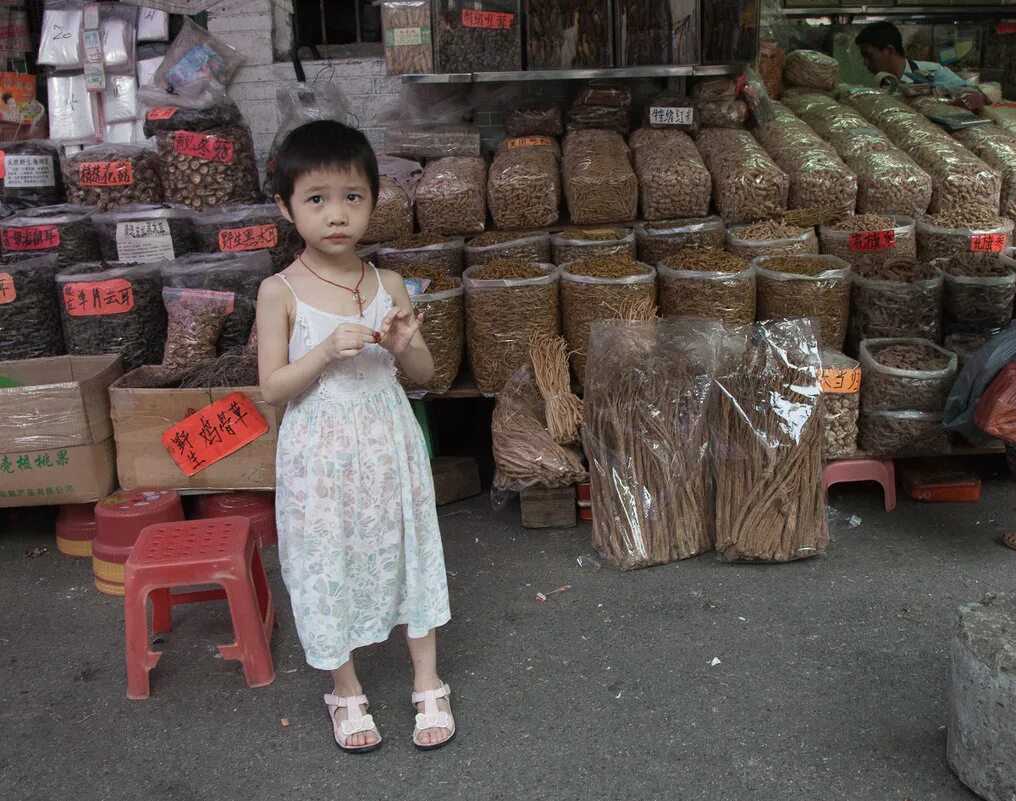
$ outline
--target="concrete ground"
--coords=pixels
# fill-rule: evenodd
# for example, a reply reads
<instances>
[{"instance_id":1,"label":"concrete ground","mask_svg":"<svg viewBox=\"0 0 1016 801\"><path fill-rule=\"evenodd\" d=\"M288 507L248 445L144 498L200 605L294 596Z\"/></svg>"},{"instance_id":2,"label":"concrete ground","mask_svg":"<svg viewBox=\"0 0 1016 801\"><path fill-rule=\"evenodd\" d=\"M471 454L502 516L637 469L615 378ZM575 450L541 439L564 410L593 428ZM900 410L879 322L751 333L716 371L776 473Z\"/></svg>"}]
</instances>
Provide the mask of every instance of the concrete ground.
<instances>
[{"instance_id":1,"label":"concrete ground","mask_svg":"<svg viewBox=\"0 0 1016 801\"><path fill-rule=\"evenodd\" d=\"M177 608L175 631L165 637L149 700L135 703L125 698L121 602L94 590L88 561L67 559L54 551L50 517L30 511L0 520L0 799L102 801L317 799L619 799L955 801L974 798L950 772L944 760L948 638L958 605L1013 586L1016 553L999 544L1000 535L1016 526L1016 485L997 477L986 482L981 503L932 505L902 499L893 514L882 512L876 491L860 486L833 491L834 541L827 557L783 566L729 565L708 557L632 573L579 567L575 558L589 553L587 529L524 531L514 509L496 517L484 498L441 510L455 620L441 633L443 678L453 686L460 735L452 745L433 754L416 753L411 744L410 673L401 636L362 652L359 669L386 743L374 754L353 757L336 751L321 699L328 681L303 663L273 550L267 559L283 625L273 642L278 678L267 689L246 689L237 664L216 658L215 645L230 639L221 604ZM535 595L567 584L573 588L537 604ZM28 559L26 549L50 546L46 555Z\"/></svg>"}]
</instances>

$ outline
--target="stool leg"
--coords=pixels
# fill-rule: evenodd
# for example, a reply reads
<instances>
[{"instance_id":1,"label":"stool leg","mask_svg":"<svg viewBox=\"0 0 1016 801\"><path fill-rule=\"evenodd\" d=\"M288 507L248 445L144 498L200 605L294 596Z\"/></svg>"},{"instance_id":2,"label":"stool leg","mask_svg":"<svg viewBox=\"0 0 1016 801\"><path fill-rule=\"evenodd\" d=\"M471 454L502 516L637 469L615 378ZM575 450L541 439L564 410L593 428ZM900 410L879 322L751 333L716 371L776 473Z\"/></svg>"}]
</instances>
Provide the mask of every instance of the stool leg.
<instances>
[{"instance_id":1,"label":"stool leg","mask_svg":"<svg viewBox=\"0 0 1016 801\"><path fill-rule=\"evenodd\" d=\"M153 632L157 634L162 633L167 633L172 631L172 607L171 592L169 588L155 590L151 593Z\"/></svg>"},{"instance_id":2,"label":"stool leg","mask_svg":"<svg viewBox=\"0 0 1016 801\"><path fill-rule=\"evenodd\" d=\"M894 462L891 460L884 460L883 465L885 472L885 477L883 482L885 497L885 511L890 512L894 510L896 506L896 492L895 471Z\"/></svg>"},{"instance_id":3,"label":"stool leg","mask_svg":"<svg viewBox=\"0 0 1016 801\"><path fill-rule=\"evenodd\" d=\"M236 639L233 644L222 646L218 648L223 658L241 660L248 686L253 687L265 686L274 680L275 670L253 579L249 575L228 579L224 582Z\"/></svg>"},{"instance_id":4,"label":"stool leg","mask_svg":"<svg viewBox=\"0 0 1016 801\"><path fill-rule=\"evenodd\" d=\"M145 587L136 587L128 580L125 589L125 650L128 684L128 698L135 700L148 698L150 694L149 672L157 663L162 653L149 651L149 639L147 623L147 597L149 590Z\"/></svg>"}]
</instances>

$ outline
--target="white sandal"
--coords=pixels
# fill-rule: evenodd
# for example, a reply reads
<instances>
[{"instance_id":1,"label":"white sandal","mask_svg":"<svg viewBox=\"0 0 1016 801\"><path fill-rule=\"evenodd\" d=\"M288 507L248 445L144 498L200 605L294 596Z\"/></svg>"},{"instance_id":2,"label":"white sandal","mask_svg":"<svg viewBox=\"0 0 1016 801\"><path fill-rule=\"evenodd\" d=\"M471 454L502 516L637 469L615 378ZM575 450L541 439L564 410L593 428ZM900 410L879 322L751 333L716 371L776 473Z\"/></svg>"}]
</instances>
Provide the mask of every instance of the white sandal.
<instances>
[{"instance_id":1,"label":"white sandal","mask_svg":"<svg viewBox=\"0 0 1016 801\"><path fill-rule=\"evenodd\" d=\"M324 699L333 727L334 737L337 745L344 751L351 753L367 753L380 747L382 740L374 722L372 715L366 713L369 703L365 695L342 697L331 694L325 694ZM368 745L358 746L346 746L347 739L356 733L372 731L377 737L377 741ZM336 712L341 708L347 709L348 718L339 722L336 718Z\"/></svg>"},{"instance_id":2,"label":"white sandal","mask_svg":"<svg viewBox=\"0 0 1016 801\"><path fill-rule=\"evenodd\" d=\"M412 693L412 701L415 709L417 704L424 703L424 712L418 712L415 719L416 725L413 734L413 742L417 749L427 751L436 749L445 745L455 737L455 722L450 710L450 686L444 683L440 688ZM420 741L419 737L422 732L430 729L447 729L450 733L446 738L438 742L430 743L424 743ZM449 711L441 711L436 703L439 698L448 699Z\"/></svg>"}]
</instances>

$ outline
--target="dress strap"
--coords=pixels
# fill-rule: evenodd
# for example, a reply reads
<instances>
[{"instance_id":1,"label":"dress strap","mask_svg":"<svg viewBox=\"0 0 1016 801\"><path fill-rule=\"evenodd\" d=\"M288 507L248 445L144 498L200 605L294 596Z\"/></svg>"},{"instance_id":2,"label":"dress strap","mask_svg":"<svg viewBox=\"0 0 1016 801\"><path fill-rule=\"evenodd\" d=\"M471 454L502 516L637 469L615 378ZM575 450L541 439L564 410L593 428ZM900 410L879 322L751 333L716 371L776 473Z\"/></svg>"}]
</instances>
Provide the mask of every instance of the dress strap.
<instances>
[{"instance_id":1,"label":"dress strap","mask_svg":"<svg viewBox=\"0 0 1016 801\"><path fill-rule=\"evenodd\" d=\"M294 299L299 300L294 289L285 276L280 273L275 274L275 276L282 281L289 290L294 297Z\"/></svg>"}]
</instances>

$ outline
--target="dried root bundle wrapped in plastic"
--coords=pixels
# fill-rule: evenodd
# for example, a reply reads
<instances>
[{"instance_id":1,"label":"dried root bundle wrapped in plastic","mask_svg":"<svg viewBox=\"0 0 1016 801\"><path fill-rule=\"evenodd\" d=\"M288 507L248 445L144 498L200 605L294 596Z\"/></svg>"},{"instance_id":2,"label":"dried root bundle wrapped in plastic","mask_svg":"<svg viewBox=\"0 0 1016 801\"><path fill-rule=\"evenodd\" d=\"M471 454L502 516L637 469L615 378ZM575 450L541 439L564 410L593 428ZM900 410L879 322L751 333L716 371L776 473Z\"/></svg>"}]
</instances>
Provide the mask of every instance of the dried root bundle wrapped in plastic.
<instances>
[{"instance_id":1,"label":"dried root bundle wrapped in plastic","mask_svg":"<svg viewBox=\"0 0 1016 801\"><path fill-rule=\"evenodd\" d=\"M432 268L410 268L403 274L404 278L427 282L423 292L411 296L415 312L424 315L422 335L435 362L435 373L424 386L415 385L400 371L399 378L404 388L413 396L429 393L441 394L450 390L459 373L465 348L463 290L461 280L444 274Z\"/></svg>"},{"instance_id":2,"label":"dried root bundle wrapped in plastic","mask_svg":"<svg viewBox=\"0 0 1016 801\"><path fill-rule=\"evenodd\" d=\"M783 77L787 85L829 91L836 89L840 79L839 63L835 58L814 50L795 50L785 55Z\"/></svg>"},{"instance_id":3,"label":"dried root bundle wrapped in plastic","mask_svg":"<svg viewBox=\"0 0 1016 801\"><path fill-rule=\"evenodd\" d=\"M857 178L847 165L840 159L835 150L808 126L780 104L773 104L775 119L757 127L753 132L756 139L779 167L786 172L790 180L788 207L794 209L831 206L849 213L854 211L857 199Z\"/></svg>"},{"instance_id":4,"label":"dried root bundle wrapped in plastic","mask_svg":"<svg viewBox=\"0 0 1016 801\"><path fill-rule=\"evenodd\" d=\"M860 409L861 371L859 362L831 349L823 349L821 353L822 365L822 387L823 453L826 460L852 457L857 450L858 428Z\"/></svg>"},{"instance_id":5,"label":"dried root bundle wrapped in plastic","mask_svg":"<svg viewBox=\"0 0 1016 801\"><path fill-rule=\"evenodd\" d=\"M416 74L425 74L434 72L433 41L430 0L386 0L381 3L381 22L384 38L388 75Z\"/></svg>"},{"instance_id":6,"label":"dried root bundle wrapped in plastic","mask_svg":"<svg viewBox=\"0 0 1016 801\"><path fill-rule=\"evenodd\" d=\"M754 272L745 259L720 251L690 249L665 259L658 264L660 310L664 317L695 317L718 320L731 325L742 325L754 322L756 310L756 284Z\"/></svg>"},{"instance_id":7,"label":"dried root bundle wrapped in plastic","mask_svg":"<svg viewBox=\"0 0 1016 801\"><path fill-rule=\"evenodd\" d=\"M630 145L634 154L635 170L638 179L643 217L648 220L703 216L708 214L712 189L710 175L692 139L682 131L642 128L631 136Z\"/></svg>"},{"instance_id":8,"label":"dried root bundle wrapped in plastic","mask_svg":"<svg viewBox=\"0 0 1016 801\"><path fill-rule=\"evenodd\" d=\"M527 3L527 65L529 69L554 69L605 68L613 66L612 53L612 21L608 7L596 0L543 0L541 3Z\"/></svg>"},{"instance_id":9,"label":"dried root bundle wrapped in plastic","mask_svg":"<svg viewBox=\"0 0 1016 801\"><path fill-rule=\"evenodd\" d=\"M555 153L556 141L545 137L529 137L508 140L504 149L495 157L491 166L487 184L488 202L496 227L503 229L519 229L549 226L557 221L560 213L561 181L558 157Z\"/></svg>"},{"instance_id":10,"label":"dried root bundle wrapped in plastic","mask_svg":"<svg viewBox=\"0 0 1016 801\"><path fill-rule=\"evenodd\" d=\"M528 262L547 263L552 262L551 236L547 233L538 231L490 231L469 240L465 250L465 264L467 268L483 264L493 259L516 259Z\"/></svg>"},{"instance_id":11,"label":"dried root bundle wrapped in plastic","mask_svg":"<svg viewBox=\"0 0 1016 801\"><path fill-rule=\"evenodd\" d=\"M715 100L705 99L695 101L695 108L700 128L744 129L749 116L749 110L746 102L732 98Z\"/></svg>"},{"instance_id":12,"label":"dried root bundle wrapped in plastic","mask_svg":"<svg viewBox=\"0 0 1016 801\"><path fill-rule=\"evenodd\" d=\"M686 558L712 550L714 541L712 480L710 474L708 417L718 360L719 326L702 321L668 320L639 323L611 319L594 324L590 340L590 360L583 415L583 442L589 464L594 509L593 545L623 570L647 567Z\"/></svg>"},{"instance_id":13,"label":"dried root bundle wrapped in plastic","mask_svg":"<svg viewBox=\"0 0 1016 801\"><path fill-rule=\"evenodd\" d=\"M158 154L141 146L125 145L102 145L74 154L65 156L62 166L63 178L69 203L96 206L103 210L139 203L161 203L163 199L163 188Z\"/></svg>"},{"instance_id":14,"label":"dried root bundle wrapped in plastic","mask_svg":"<svg viewBox=\"0 0 1016 801\"><path fill-rule=\"evenodd\" d=\"M55 276L60 268L56 255L50 254L27 259L0 268L0 352L4 361L57 356L63 354L64 346Z\"/></svg>"},{"instance_id":15,"label":"dried root bundle wrapped in plastic","mask_svg":"<svg viewBox=\"0 0 1016 801\"><path fill-rule=\"evenodd\" d=\"M903 215L886 215L862 214L849 216L833 224L821 226L819 231L822 254L836 256L850 263L855 271L876 269L889 261L914 261L918 258L914 219Z\"/></svg>"},{"instance_id":16,"label":"dried root bundle wrapped in plastic","mask_svg":"<svg viewBox=\"0 0 1016 801\"><path fill-rule=\"evenodd\" d=\"M395 240L413 233L415 221L414 205L404 188L390 177L382 175L379 180L379 188L377 202L372 212L369 224L362 241L366 244Z\"/></svg>"},{"instance_id":17,"label":"dried root bundle wrapped in plastic","mask_svg":"<svg viewBox=\"0 0 1016 801\"><path fill-rule=\"evenodd\" d=\"M116 211L97 214L91 220L99 236L102 258L107 261L127 263L150 263L174 259L194 251L194 238L193 225L196 213L182 205L136 205L122 208Z\"/></svg>"},{"instance_id":18,"label":"dried root bundle wrapped in plastic","mask_svg":"<svg viewBox=\"0 0 1016 801\"><path fill-rule=\"evenodd\" d=\"M416 201L417 217L421 230L444 234L480 233L484 231L487 217L486 192L487 169L484 160L478 157L445 157L428 162L417 190Z\"/></svg>"},{"instance_id":19,"label":"dried root bundle wrapped in plastic","mask_svg":"<svg viewBox=\"0 0 1016 801\"><path fill-rule=\"evenodd\" d=\"M748 261L760 256L819 254L819 243L814 228L790 225L786 223L770 220L744 225L730 226L727 231L725 245L727 251Z\"/></svg>"},{"instance_id":20,"label":"dried root bundle wrapped in plastic","mask_svg":"<svg viewBox=\"0 0 1016 801\"><path fill-rule=\"evenodd\" d=\"M822 346L841 350L845 341L850 306L851 276L850 264L831 256L778 256L757 258L754 262L758 288L758 302L757 315L759 320L788 319L811 319L817 321L816 333Z\"/></svg>"},{"instance_id":21,"label":"dried root bundle wrapped in plastic","mask_svg":"<svg viewBox=\"0 0 1016 801\"><path fill-rule=\"evenodd\" d=\"M513 137L534 136L543 136L554 137L561 136L564 132L564 128L561 110L557 105L543 101L527 99L516 103L509 109L505 122L505 128L508 135Z\"/></svg>"},{"instance_id":22,"label":"dried root bundle wrapped in plastic","mask_svg":"<svg viewBox=\"0 0 1016 801\"><path fill-rule=\"evenodd\" d=\"M492 417L492 448L496 469L494 484L494 493L518 492L531 486L552 487L568 487L586 480L587 474L577 449L556 443L548 429L545 413L545 402L538 388L531 365L525 364L509 377L498 397Z\"/></svg>"},{"instance_id":23,"label":"dried root bundle wrapped in plastic","mask_svg":"<svg viewBox=\"0 0 1016 801\"><path fill-rule=\"evenodd\" d=\"M789 190L789 178L771 159L748 132L719 129L708 129L701 132L695 142L712 176L714 203L721 216L730 224L748 222L774 216L786 210Z\"/></svg>"},{"instance_id":24,"label":"dried root bundle wrapped in plastic","mask_svg":"<svg viewBox=\"0 0 1016 801\"><path fill-rule=\"evenodd\" d=\"M712 422L712 449L720 457L716 459L716 547L726 560L784 562L818 555L826 551L828 539L823 472L823 446L819 347L810 322L790 319L739 329L736 336L730 337L725 362L732 365L717 378L717 399Z\"/></svg>"},{"instance_id":25,"label":"dried root bundle wrapped in plastic","mask_svg":"<svg viewBox=\"0 0 1016 801\"><path fill-rule=\"evenodd\" d=\"M726 229L722 219L717 216L668 220L639 223L635 228L638 260L655 266L668 257L677 255L686 249L695 248L722 249L725 243Z\"/></svg>"},{"instance_id":26,"label":"dried root bundle wrapped in plastic","mask_svg":"<svg viewBox=\"0 0 1016 801\"><path fill-rule=\"evenodd\" d=\"M1013 316L1013 301L1016 296L1016 261L1010 251L999 259L987 259L976 254L959 254L947 260L934 262L945 272L944 303L944 335L961 334L985 334L1003 329L1009 325Z\"/></svg>"},{"instance_id":27,"label":"dried root bundle wrapped in plastic","mask_svg":"<svg viewBox=\"0 0 1016 801\"><path fill-rule=\"evenodd\" d=\"M865 411L899 411L903 410L941 412L957 372L956 355L927 340L918 338L900 338L896 339L865 339L860 346L860 359L865 378L862 393L862 401Z\"/></svg>"},{"instance_id":28,"label":"dried root bundle wrapped in plastic","mask_svg":"<svg viewBox=\"0 0 1016 801\"><path fill-rule=\"evenodd\" d=\"M1013 221L999 216L991 206L970 206L961 210L945 212L919 219L916 224L918 257L923 261L947 258L957 254L976 254L990 259L1006 250L1011 242L1013 231Z\"/></svg>"},{"instance_id":29,"label":"dried root bundle wrapped in plastic","mask_svg":"<svg viewBox=\"0 0 1016 801\"><path fill-rule=\"evenodd\" d=\"M481 153L481 139L480 130L476 126L462 123L428 123L424 124L396 123L386 127L384 143L386 154L412 159L439 158L448 156L467 157L479 157Z\"/></svg>"},{"instance_id":30,"label":"dried root bundle wrapped in plastic","mask_svg":"<svg viewBox=\"0 0 1016 801\"><path fill-rule=\"evenodd\" d=\"M577 260L594 258L625 257L634 261L636 251L635 236L633 230L626 228L602 228L596 229L570 230L551 236L554 263L559 265Z\"/></svg>"},{"instance_id":31,"label":"dried root bundle wrapped in plastic","mask_svg":"<svg viewBox=\"0 0 1016 801\"><path fill-rule=\"evenodd\" d=\"M860 446L868 454L874 457L931 456L949 453L951 449L949 438L943 424L943 416L941 412L908 411L890 411L862 412L860 424Z\"/></svg>"},{"instance_id":32,"label":"dried root bundle wrapped in plastic","mask_svg":"<svg viewBox=\"0 0 1016 801\"><path fill-rule=\"evenodd\" d=\"M467 349L475 380L480 391L487 396L497 394L511 375L527 361L529 339L538 334L557 335L560 329L559 274L554 265L542 265L510 260L494 260L468 270L462 275L465 294Z\"/></svg>"},{"instance_id":33,"label":"dried root bundle wrapped in plastic","mask_svg":"<svg viewBox=\"0 0 1016 801\"><path fill-rule=\"evenodd\" d=\"M568 112L567 128L569 132L583 130L592 130L613 131L626 136L630 127L632 96L632 89L623 83L613 82L591 82L579 91Z\"/></svg>"},{"instance_id":34,"label":"dried root bundle wrapped in plastic","mask_svg":"<svg viewBox=\"0 0 1016 801\"><path fill-rule=\"evenodd\" d=\"M647 265L635 263L627 258L597 257L568 262L561 265L561 305L562 327L571 354L571 367L577 381L581 386L585 382L590 325L597 320L618 317L620 308L627 302L643 302L656 304L656 270Z\"/></svg>"},{"instance_id":35,"label":"dried root bundle wrapped in plastic","mask_svg":"<svg viewBox=\"0 0 1016 801\"><path fill-rule=\"evenodd\" d=\"M613 131L597 130L572 131L565 137L563 149L563 184L571 221L579 225L623 222L635 220L638 204L638 181L631 167L631 154L622 137Z\"/></svg>"},{"instance_id":36,"label":"dried root bundle wrapped in plastic","mask_svg":"<svg viewBox=\"0 0 1016 801\"><path fill-rule=\"evenodd\" d=\"M0 219L0 262L7 264L48 254L56 254L61 266L98 259L100 251L98 237L91 220L96 210L92 207L69 204L35 208Z\"/></svg>"},{"instance_id":37,"label":"dried root bundle wrapped in plastic","mask_svg":"<svg viewBox=\"0 0 1016 801\"><path fill-rule=\"evenodd\" d=\"M1011 218L1016 217L1016 134L993 125L986 125L963 129L953 134L960 143L991 167L999 171L1002 177L1002 185L1000 199L1000 211L1002 215Z\"/></svg>"},{"instance_id":38,"label":"dried root bundle wrapped in plastic","mask_svg":"<svg viewBox=\"0 0 1016 801\"><path fill-rule=\"evenodd\" d=\"M856 352L861 340L875 338L917 337L937 342L941 339L944 279L941 270L934 266L907 261L889 261L880 266L863 265L856 269L852 277L851 307L849 339L852 352Z\"/></svg>"},{"instance_id":39,"label":"dried root bundle wrapped in plastic","mask_svg":"<svg viewBox=\"0 0 1016 801\"><path fill-rule=\"evenodd\" d=\"M419 233L409 235L383 245L376 250L375 255L378 268L390 270L405 275L418 268L433 268L448 276L461 276L464 268L463 261L464 237L449 237L431 233Z\"/></svg>"}]
</instances>

